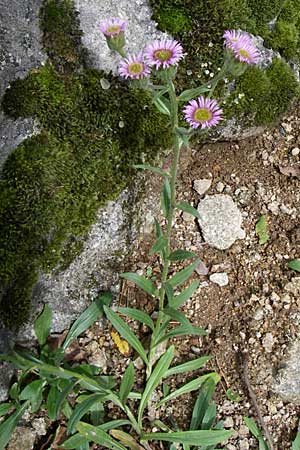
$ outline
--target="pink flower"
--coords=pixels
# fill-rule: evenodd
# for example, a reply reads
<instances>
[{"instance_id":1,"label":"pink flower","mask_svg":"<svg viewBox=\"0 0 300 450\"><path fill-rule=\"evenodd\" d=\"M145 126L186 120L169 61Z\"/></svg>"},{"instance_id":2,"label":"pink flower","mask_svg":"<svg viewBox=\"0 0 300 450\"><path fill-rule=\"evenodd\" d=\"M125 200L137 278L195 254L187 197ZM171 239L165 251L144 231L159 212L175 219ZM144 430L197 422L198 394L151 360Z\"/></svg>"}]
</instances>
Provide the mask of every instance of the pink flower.
<instances>
[{"instance_id":1,"label":"pink flower","mask_svg":"<svg viewBox=\"0 0 300 450\"><path fill-rule=\"evenodd\" d=\"M226 30L223 35L223 37L225 40L225 44L226 48L231 49L233 49L234 45L242 39L248 39L250 43L251 42L251 38L250 37L247 33L235 30Z\"/></svg>"},{"instance_id":2,"label":"pink flower","mask_svg":"<svg viewBox=\"0 0 300 450\"><path fill-rule=\"evenodd\" d=\"M217 125L222 119L222 110L219 106L218 102L213 99L205 98L204 96L200 96L195 100L191 100L188 105L185 106L183 110L185 116L185 120L189 123L192 128L198 128L199 126L202 128L210 128Z\"/></svg>"},{"instance_id":3,"label":"pink flower","mask_svg":"<svg viewBox=\"0 0 300 450\"><path fill-rule=\"evenodd\" d=\"M173 65L177 65L179 61L183 58L183 49L180 43L175 40L165 40L163 41L155 41L146 47L145 52L145 56L149 65L154 66L158 69L160 68L165 69Z\"/></svg>"},{"instance_id":4,"label":"pink flower","mask_svg":"<svg viewBox=\"0 0 300 450\"><path fill-rule=\"evenodd\" d=\"M225 44L226 48L233 52L234 57L240 62L251 64L257 64L260 59L260 53L252 42L250 35L244 32L233 30L226 30L223 35L225 40Z\"/></svg>"},{"instance_id":5,"label":"pink flower","mask_svg":"<svg viewBox=\"0 0 300 450\"><path fill-rule=\"evenodd\" d=\"M146 63L144 62L144 58L142 52L137 55L130 55L124 60L120 64L119 69L119 73L123 78L139 79L147 77L150 73L150 69Z\"/></svg>"},{"instance_id":6,"label":"pink flower","mask_svg":"<svg viewBox=\"0 0 300 450\"><path fill-rule=\"evenodd\" d=\"M128 24L124 20L116 18L112 18L112 19L105 20L101 22L100 26L100 30L104 35L108 37L112 37L116 36L125 31L126 25Z\"/></svg>"}]
</instances>

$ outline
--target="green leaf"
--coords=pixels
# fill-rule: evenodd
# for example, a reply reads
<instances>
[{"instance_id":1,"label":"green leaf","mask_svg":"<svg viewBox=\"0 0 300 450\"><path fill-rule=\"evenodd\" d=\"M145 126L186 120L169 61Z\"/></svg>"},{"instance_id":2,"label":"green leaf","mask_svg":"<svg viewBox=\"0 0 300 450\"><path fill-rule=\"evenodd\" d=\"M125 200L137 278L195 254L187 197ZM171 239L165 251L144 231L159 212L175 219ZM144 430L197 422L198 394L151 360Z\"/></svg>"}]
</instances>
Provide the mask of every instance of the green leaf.
<instances>
[{"instance_id":1,"label":"green leaf","mask_svg":"<svg viewBox=\"0 0 300 450\"><path fill-rule=\"evenodd\" d=\"M190 285L190 286L183 291L178 295L173 297L172 301L169 300L169 304L172 308L177 309L189 299L198 288L200 283L198 280L194 280Z\"/></svg>"},{"instance_id":2,"label":"green leaf","mask_svg":"<svg viewBox=\"0 0 300 450\"><path fill-rule=\"evenodd\" d=\"M162 235L163 237L163 232L161 227L157 219L155 217L154 222L155 220L156 237L157 238L161 237Z\"/></svg>"},{"instance_id":3,"label":"green leaf","mask_svg":"<svg viewBox=\"0 0 300 450\"><path fill-rule=\"evenodd\" d=\"M206 429L205 424L204 418L214 395L216 383L214 379L210 378L203 383L194 406L192 416L190 427L190 430ZM206 420L210 420L206 416Z\"/></svg>"},{"instance_id":4,"label":"green leaf","mask_svg":"<svg viewBox=\"0 0 300 450\"><path fill-rule=\"evenodd\" d=\"M108 430L113 429L126 425L131 425L131 423L129 420L125 419L116 419L111 421L110 421L100 425L99 426L98 428L102 429L104 431L110 431Z\"/></svg>"},{"instance_id":5,"label":"green leaf","mask_svg":"<svg viewBox=\"0 0 300 450\"><path fill-rule=\"evenodd\" d=\"M135 372L134 366L133 366L132 362L130 362L122 378L122 379L120 387L120 394L119 392L121 402L124 404L125 403L132 388L134 384Z\"/></svg>"},{"instance_id":6,"label":"green leaf","mask_svg":"<svg viewBox=\"0 0 300 450\"><path fill-rule=\"evenodd\" d=\"M195 269L198 265L199 263L199 259L196 260L196 261L189 265L179 272L174 275L173 277L168 280L168 284L173 288L185 282L193 273Z\"/></svg>"},{"instance_id":7,"label":"green leaf","mask_svg":"<svg viewBox=\"0 0 300 450\"><path fill-rule=\"evenodd\" d=\"M111 293L107 292L98 297L80 316L73 324L70 329L62 346L65 351L70 344L70 343L83 333L98 319L102 316L103 312L103 305L109 305L111 301L112 297Z\"/></svg>"},{"instance_id":8,"label":"green leaf","mask_svg":"<svg viewBox=\"0 0 300 450\"><path fill-rule=\"evenodd\" d=\"M181 202L177 204L176 207L184 212L188 213L195 217L195 218L200 218L200 215L198 211L193 206L186 202Z\"/></svg>"},{"instance_id":9,"label":"green leaf","mask_svg":"<svg viewBox=\"0 0 300 450\"><path fill-rule=\"evenodd\" d=\"M181 326L176 327L169 331L169 332L162 336L157 336L156 346L165 340L171 339L175 337L186 335L207 335L206 331L200 327L190 326L185 326L181 325Z\"/></svg>"},{"instance_id":10,"label":"green leaf","mask_svg":"<svg viewBox=\"0 0 300 450\"><path fill-rule=\"evenodd\" d=\"M233 431L203 430L198 431L186 431L182 432L160 433L148 433L142 434L141 441L155 440L159 440L196 446L203 446L214 445L222 442L227 439L233 435Z\"/></svg>"},{"instance_id":11,"label":"green leaf","mask_svg":"<svg viewBox=\"0 0 300 450\"><path fill-rule=\"evenodd\" d=\"M261 432L253 419L248 417L244 417L244 421L246 425L249 429L250 431L253 435L258 440L259 444L259 450L269 450L269 448L265 441Z\"/></svg>"},{"instance_id":12,"label":"green leaf","mask_svg":"<svg viewBox=\"0 0 300 450\"><path fill-rule=\"evenodd\" d=\"M186 102L198 96L203 93L208 92L209 92L210 89L204 86L199 86L201 87L186 90L181 93L178 98L179 101L182 102Z\"/></svg>"},{"instance_id":13,"label":"green leaf","mask_svg":"<svg viewBox=\"0 0 300 450\"><path fill-rule=\"evenodd\" d=\"M51 420L57 420L65 402L68 396L78 382L78 380L62 380L65 382L65 386L61 392L55 386L51 386L47 399L47 405L48 415Z\"/></svg>"},{"instance_id":14,"label":"green leaf","mask_svg":"<svg viewBox=\"0 0 300 450\"><path fill-rule=\"evenodd\" d=\"M25 412L25 411L29 406L29 402L24 402L22 406L17 409L16 410L10 417L0 424L0 450L4 450L9 441L14 430L18 424L19 421L22 416Z\"/></svg>"},{"instance_id":15,"label":"green leaf","mask_svg":"<svg viewBox=\"0 0 300 450\"><path fill-rule=\"evenodd\" d=\"M103 403L105 396L101 394L96 393L88 396L85 400L78 404L76 406L69 420L67 428L67 432L70 434L74 433L76 427L81 418L96 404L94 403Z\"/></svg>"},{"instance_id":16,"label":"green leaf","mask_svg":"<svg viewBox=\"0 0 300 450\"><path fill-rule=\"evenodd\" d=\"M46 304L45 304L42 312L35 321L34 324L35 335L36 335L39 345L42 346L45 344L50 332L52 321L52 313L50 307Z\"/></svg>"},{"instance_id":17,"label":"green leaf","mask_svg":"<svg viewBox=\"0 0 300 450\"><path fill-rule=\"evenodd\" d=\"M110 433L113 437L132 450L144 450L144 448L140 446L134 438L129 434L121 430L116 430L112 429Z\"/></svg>"},{"instance_id":18,"label":"green leaf","mask_svg":"<svg viewBox=\"0 0 300 450\"><path fill-rule=\"evenodd\" d=\"M192 133L188 129L181 127L176 127L175 130L181 142L181 145L184 144L186 148L190 148L190 139L192 135Z\"/></svg>"},{"instance_id":19,"label":"green leaf","mask_svg":"<svg viewBox=\"0 0 300 450\"><path fill-rule=\"evenodd\" d=\"M161 197L161 204L164 217L166 217L168 216L171 205L171 189L170 184L168 179L166 179L163 186L163 189Z\"/></svg>"},{"instance_id":20,"label":"green leaf","mask_svg":"<svg viewBox=\"0 0 300 450\"><path fill-rule=\"evenodd\" d=\"M299 272L300 272L300 259L293 259L295 260L290 260L288 263L288 267L293 270Z\"/></svg>"},{"instance_id":21,"label":"green leaf","mask_svg":"<svg viewBox=\"0 0 300 450\"><path fill-rule=\"evenodd\" d=\"M150 250L150 255L152 255L156 253L162 252L162 250L164 250L167 244L167 241L165 237L164 236L160 236L155 242L151 249Z\"/></svg>"},{"instance_id":22,"label":"green leaf","mask_svg":"<svg viewBox=\"0 0 300 450\"><path fill-rule=\"evenodd\" d=\"M79 433L83 436L89 441L100 445L108 448L112 450L127 450L124 446L117 441L110 437L110 435L105 432L98 426L96 427L87 423L79 422L76 427Z\"/></svg>"},{"instance_id":23,"label":"green leaf","mask_svg":"<svg viewBox=\"0 0 300 450\"><path fill-rule=\"evenodd\" d=\"M50 420L56 420L56 401L60 393L56 385L52 385L48 393L46 405L46 409L47 409Z\"/></svg>"},{"instance_id":24,"label":"green leaf","mask_svg":"<svg viewBox=\"0 0 300 450\"><path fill-rule=\"evenodd\" d=\"M151 395L156 388L162 380L166 371L167 371L173 359L174 355L174 346L170 346L166 352L162 355L156 364L154 369L151 375L148 380L140 402L138 413L138 423L141 427L143 413L146 406Z\"/></svg>"},{"instance_id":25,"label":"green leaf","mask_svg":"<svg viewBox=\"0 0 300 450\"><path fill-rule=\"evenodd\" d=\"M160 407L161 405L182 395L199 389L202 384L209 378L213 379L216 384L220 379L220 378L218 374L214 372L211 372L211 373L201 376L187 383L174 391L164 398L158 403L157 407Z\"/></svg>"},{"instance_id":26,"label":"green leaf","mask_svg":"<svg viewBox=\"0 0 300 450\"><path fill-rule=\"evenodd\" d=\"M169 177L169 174L161 169L159 168L157 168L147 164L138 164L132 166L137 169L147 170L162 176L165 177Z\"/></svg>"},{"instance_id":27,"label":"green leaf","mask_svg":"<svg viewBox=\"0 0 300 450\"><path fill-rule=\"evenodd\" d=\"M0 406L0 417L1 417L7 414L8 411L12 408L13 404L11 403L1 403Z\"/></svg>"},{"instance_id":28,"label":"green leaf","mask_svg":"<svg viewBox=\"0 0 300 450\"><path fill-rule=\"evenodd\" d=\"M295 439L292 443L292 450L300 450L300 432L298 432Z\"/></svg>"},{"instance_id":29,"label":"green leaf","mask_svg":"<svg viewBox=\"0 0 300 450\"><path fill-rule=\"evenodd\" d=\"M257 235L259 238L259 243L260 245L264 245L270 238L267 228L267 218L265 215L261 215L257 223L256 224L255 230Z\"/></svg>"},{"instance_id":30,"label":"green leaf","mask_svg":"<svg viewBox=\"0 0 300 450\"><path fill-rule=\"evenodd\" d=\"M89 443L88 439L78 433L65 440L62 444L59 444L59 447L63 449L75 449L77 450L79 447Z\"/></svg>"},{"instance_id":31,"label":"green leaf","mask_svg":"<svg viewBox=\"0 0 300 450\"><path fill-rule=\"evenodd\" d=\"M142 344L129 327L115 312L105 306L104 305L104 310L107 317L110 321L114 327L119 333L123 339L124 339L135 349L146 364L148 366L148 361L146 353Z\"/></svg>"},{"instance_id":32,"label":"green leaf","mask_svg":"<svg viewBox=\"0 0 300 450\"><path fill-rule=\"evenodd\" d=\"M172 367L166 372L164 376L167 377L174 375L191 371L197 370L203 367L206 363L208 361L213 357L209 356L204 356L194 360Z\"/></svg>"},{"instance_id":33,"label":"green leaf","mask_svg":"<svg viewBox=\"0 0 300 450\"><path fill-rule=\"evenodd\" d=\"M152 330L154 330L154 325L153 321L150 316L146 313L138 310L136 309L123 307L119 307L115 309L122 314L137 321L146 325Z\"/></svg>"},{"instance_id":34,"label":"green leaf","mask_svg":"<svg viewBox=\"0 0 300 450\"><path fill-rule=\"evenodd\" d=\"M226 395L229 400L235 402L240 402L242 399L240 395L236 392L229 388L229 389L226 390Z\"/></svg>"},{"instance_id":35,"label":"green leaf","mask_svg":"<svg viewBox=\"0 0 300 450\"><path fill-rule=\"evenodd\" d=\"M35 380L25 387L20 394L19 397L20 400L29 400L31 404L31 410L32 412L36 412L39 408L42 402L43 398L43 390L46 384L46 380Z\"/></svg>"},{"instance_id":36,"label":"green leaf","mask_svg":"<svg viewBox=\"0 0 300 450\"><path fill-rule=\"evenodd\" d=\"M157 292L157 291L154 285L151 280L148 279L135 273L127 272L129 273L122 273L120 276L125 279L126 279L134 283L140 288L150 295L152 296L156 296Z\"/></svg>"},{"instance_id":37,"label":"green leaf","mask_svg":"<svg viewBox=\"0 0 300 450\"><path fill-rule=\"evenodd\" d=\"M164 383L162 383L163 396L165 397L169 394L170 390L170 388L168 384ZM167 377L166 373L164 377Z\"/></svg>"},{"instance_id":38,"label":"green leaf","mask_svg":"<svg viewBox=\"0 0 300 450\"><path fill-rule=\"evenodd\" d=\"M190 259L198 256L193 252L184 250L176 250L169 255L168 258L171 261L177 261L181 260Z\"/></svg>"},{"instance_id":39,"label":"green leaf","mask_svg":"<svg viewBox=\"0 0 300 450\"><path fill-rule=\"evenodd\" d=\"M171 115L170 108L171 106L169 100L164 97L161 97L154 100L154 103L157 108L161 113L169 116Z\"/></svg>"},{"instance_id":40,"label":"green leaf","mask_svg":"<svg viewBox=\"0 0 300 450\"><path fill-rule=\"evenodd\" d=\"M191 323L183 313L172 308L168 306L163 310L163 311L165 315L168 315L171 319L180 323L187 328L190 328L192 332L193 330L193 326Z\"/></svg>"}]
</instances>

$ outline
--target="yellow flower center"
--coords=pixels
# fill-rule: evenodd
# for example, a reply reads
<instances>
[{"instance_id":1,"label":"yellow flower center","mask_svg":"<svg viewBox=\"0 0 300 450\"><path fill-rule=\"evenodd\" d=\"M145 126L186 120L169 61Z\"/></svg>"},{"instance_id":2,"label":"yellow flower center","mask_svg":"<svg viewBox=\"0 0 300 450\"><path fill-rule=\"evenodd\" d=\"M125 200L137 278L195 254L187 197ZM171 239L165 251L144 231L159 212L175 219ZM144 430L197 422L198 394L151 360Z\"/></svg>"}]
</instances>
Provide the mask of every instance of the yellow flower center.
<instances>
[{"instance_id":1,"label":"yellow flower center","mask_svg":"<svg viewBox=\"0 0 300 450\"><path fill-rule=\"evenodd\" d=\"M250 58L250 56L249 52L248 52L244 49L239 49L238 51L241 56L248 59Z\"/></svg>"},{"instance_id":2,"label":"yellow flower center","mask_svg":"<svg viewBox=\"0 0 300 450\"><path fill-rule=\"evenodd\" d=\"M138 62L134 63L133 63L128 66L128 69L130 73L135 74L139 74L143 72L143 64L141 63L136 63Z\"/></svg>"},{"instance_id":3,"label":"yellow flower center","mask_svg":"<svg viewBox=\"0 0 300 450\"><path fill-rule=\"evenodd\" d=\"M213 114L212 113L209 109L203 108L197 108L194 114L194 119L199 122L202 123L208 121L212 118Z\"/></svg>"},{"instance_id":4,"label":"yellow flower center","mask_svg":"<svg viewBox=\"0 0 300 450\"><path fill-rule=\"evenodd\" d=\"M167 61L171 58L172 54L172 52L173 51L164 49L162 50L156 50L154 53L154 57L160 61L163 62Z\"/></svg>"},{"instance_id":5,"label":"yellow flower center","mask_svg":"<svg viewBox=\"0 0 300 450\"><path fill-rule=\"evenodd\" d=\"M119 25L113 25L107 28L107 32L111 33L116 34L119 32L120 32L121 28Z\"/></svg>"}]
</instances>

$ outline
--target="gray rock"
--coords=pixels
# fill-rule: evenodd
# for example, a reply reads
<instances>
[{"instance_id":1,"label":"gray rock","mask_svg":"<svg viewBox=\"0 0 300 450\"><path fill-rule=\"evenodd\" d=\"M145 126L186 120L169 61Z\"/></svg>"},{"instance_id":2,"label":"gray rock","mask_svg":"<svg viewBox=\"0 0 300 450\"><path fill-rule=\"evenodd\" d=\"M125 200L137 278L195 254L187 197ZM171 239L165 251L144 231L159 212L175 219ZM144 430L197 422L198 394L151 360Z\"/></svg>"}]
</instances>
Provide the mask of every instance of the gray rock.
<instances>
[{"instance_id":1,"label":"gray rock","mask_svg":"<svg viewBox=\"0 0 300 450\"><path fill-rule=\"evenodd\" d=\"M288 359L282 364L274 378L273 390L285 401L300 405L300 360L299 356L300 352L300 341L296 340L291 346Z\"/></svg>"},{"instance_id":2,"label":"gray rock","mask_svg":"<svg viewBox=\"0 0 300 450\"><path fill-rule=\"evenodd\" d=\"M193 182L193 186L195 190L199 195L203 195L210 187L212 183L212 179L202 179L198 180L194 180Z\"/></svg>"},{"instance_id":3,"label":"gray rock","mask_svg":"<svg viewBox=\"0 0 300 450\"><path fill-rule=\"evenodd\" d=\"M20 426L15 429L6 449L9 450L32 450L36 436L37 435L36 431L29 427L21 426Z\"/></svg>"},{"instance_id":4,"label":"gray rock","mask_svg":"<svg viewBox=\"0 0 300 450\"><path fill-rule=\"evenodd\" d=\"M38 13L42 0L26 0L26 2L19 0L1 1L0 16L0 39L1 43L0 56L0 98L12 81L18 78L22 78L32 69L38 67L46 60L46 56L42 51L40 41L40 34ZM15 121L5 116L0 109L0 170L4 162L10 151L15 148L26 138L32 135L36 130L36 126L33 119L19 119Z\"/></svg>"},{"instance_id":5,"label":"gray rock","mask_svg":"<svg viewBox=\"0 0 300 450\"><path fill-rule=\"evenodd\" d=\"M285 285L284 289L289 292L293 294L295 297L299 295L300 293L300 277L293 277L292 280Z\"/></svg>"},{"instance_id":6,"label":"gray rock","mask_svg":"<svg viewBox=\"0 0 300 450\"><path fill-rule=\"evenodd\" d=\"M198 220L204 238L207 243L213 247L222 250L228 249L237 239L245 239L245 231L241 228L242 220L242 215L230 196L223 194L215 194L217 195L207 196L199 202L198 209L200 216Z\"/></svg>"},{"instance_id":7,"label":"gray rock","mask_svg":"<svg viewBox=\"0 0 300 450\"><path fill-rule=\"evenodd\" d=\"M215 273L210 275L209 277L210 281L220 286L220 287L228 285L229 280L228 277L227 273L223 272L225 273Z\"/></svg>"}]
</instances>

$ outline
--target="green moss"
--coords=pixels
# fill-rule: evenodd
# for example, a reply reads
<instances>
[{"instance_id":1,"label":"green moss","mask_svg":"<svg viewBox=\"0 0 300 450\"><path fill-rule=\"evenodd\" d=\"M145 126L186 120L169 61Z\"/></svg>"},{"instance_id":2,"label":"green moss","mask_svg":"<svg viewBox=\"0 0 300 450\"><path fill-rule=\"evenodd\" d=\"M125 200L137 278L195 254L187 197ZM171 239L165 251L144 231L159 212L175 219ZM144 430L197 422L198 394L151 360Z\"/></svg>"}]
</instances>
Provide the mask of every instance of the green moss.
<instances>
[{"instance_id":1,"label":"green moss","mask_svg":"<svg viewBox=\"0 0 300 450\"><path fill-rule=\"evenodd\" d=\"M270 66L265 72L256 67L252 67L247 70L243 76L238 79L236 89L229 100L229 105L234 109L236 114L245 113L248 115L248 122L252 116L252 124L265 125L272 122L278 118L281 114L285 112L290 105L292 100L299 92L299 88L292 69L283 61L279 59L275 59ZM233 100L242 96L238 107L234 106Z\"/></svg>"},{"instance_id":2,"label":"green moss","mask_svg":"<svg viewBox=\"0 0 300 450\"><path fill-rule=\"evenodd\" d=\"M295 59L299 51L299 32L297 28L296 24L286 22L281 19L279 19L276 23L273 31L267 41L274 50L278 51L287 59Z\"/></svg>"},{"instance_id":3,"label":"green moss","mask_svg":"<svg viewBox=\"0 0 300 450\"><path fill-rule=\"evenodd\" d=\"M192 23L191 19L182 9L174 7L166 7L160 11L159 18L160 27L169 32L174 33L178 33L183 31L186 32L192 30Z\"/></svg>"},{"instance_id":4,"label":"green moss","mask_svg":"<svg viewBox=\"0 0 300 450\"><path fill-rule=\"evenodd\" d=\"M66 267L82 243L82 239L95 219L97 210L109 200L113 199L132 181L134 173L133 164L153 161L160 149L171 146L171 137L166 119L154 107L148 94L143 91L129 88L127 84L110 75L94 70L83 70L71 73L69 65L66 74L65 54L60 56L56 47L52 62L29 74L25 79L15 81L6 92L2 104L6 113L13 117L37 117L42 130L40 135L26 140L9 156L5 164L0 182L0 286L2 295L0 303L0 316L6 325L12 327L18 326L26 319L30 306L32 290L40 270L48 271L57 266ZM103 77L111 84L109 89L104 90L100 84ZM52 0L46 6L70 4Z\"/></svg>"}]
</instances>

